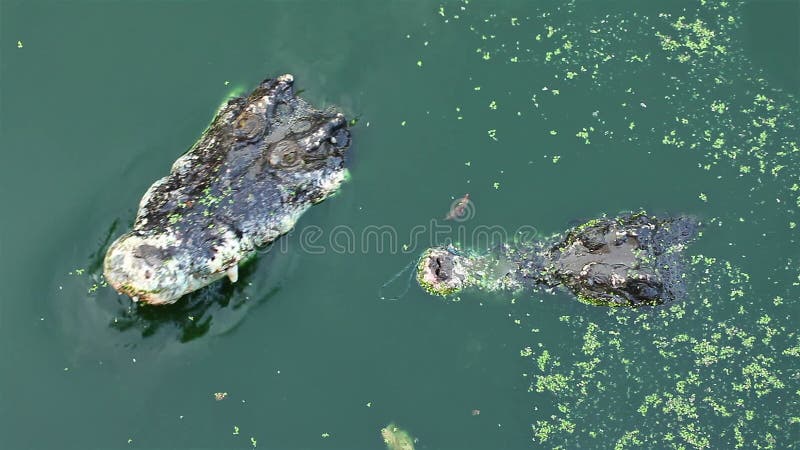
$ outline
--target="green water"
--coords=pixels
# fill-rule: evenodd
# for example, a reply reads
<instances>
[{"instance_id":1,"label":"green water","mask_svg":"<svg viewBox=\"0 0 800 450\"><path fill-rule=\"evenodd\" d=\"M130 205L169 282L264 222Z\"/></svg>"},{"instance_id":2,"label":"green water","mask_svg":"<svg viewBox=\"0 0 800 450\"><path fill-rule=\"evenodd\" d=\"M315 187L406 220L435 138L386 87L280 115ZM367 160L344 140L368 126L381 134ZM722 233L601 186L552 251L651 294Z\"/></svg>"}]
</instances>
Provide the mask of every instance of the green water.
<instances>
[{"instance_id":1,"label":"green water","mask_svg":"<svg viewBox=\"0 0 800 450\"><path fill-rule=\"evenodd\" d=\"M724 2L558 2L431 3L427 2L122 2L0 1L0 194L2 198L0 328L0 448L202 448L381 449L380 428L393 421L418 438L417 449L677 447L791 448L800 444L797 217L800 164L797 98L800 93L800 9L795 1ZM228 93L284 72L292 72L303 96L319 106L339 105L349 117L358 117L351 154L352 179L336 197L309 210L293 232L245 269L236 287L221 282L171 309L139 311L104 285L97 267L106 243L129 227L142 194L194 142ZM411 241L411 231L445 215L452 201L469 191L476 213L464 227L499 225L510 231L531 224L544 236L596 215L634 209L695 215L707 223L702 236L686 250L696 263L687 271L688 299L659 309L611 311L580 304L563 292L510 295L471 293L447 301L426 295L402 272L426 246L443 242L429 233ZM319 226L326 240L339 225L360 236L368 226L392 225L407 250L356 244L351 251L310 251L301 230Z\"/></svg>"}]
</instances>

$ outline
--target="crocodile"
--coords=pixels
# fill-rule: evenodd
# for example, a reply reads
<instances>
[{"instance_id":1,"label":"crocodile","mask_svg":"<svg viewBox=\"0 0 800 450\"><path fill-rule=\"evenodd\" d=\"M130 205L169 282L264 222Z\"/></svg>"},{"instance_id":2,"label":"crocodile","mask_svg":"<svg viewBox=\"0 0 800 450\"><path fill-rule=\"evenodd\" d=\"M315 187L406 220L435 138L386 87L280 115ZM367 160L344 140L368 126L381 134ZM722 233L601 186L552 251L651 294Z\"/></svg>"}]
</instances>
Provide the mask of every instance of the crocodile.
<instances>
[{"instance_id":1,"label":"crocodile","mask_svg":"<svg viewBox=\"0 0 800 450\"><path fill-rule=\"evenodd\" d=\"M417 266L417 282L431 294L445 296L455 294L469 287L490 291L506 290L519 291L526 289L564 287L584 303L605 306L638 306L663 304L684 295L682 250L697 234L700 224L695 218L683 216L662 218L639 212L612 218L605 217L592 220L546 240L502 244L484 253L456 248L452 246L430 248L424 251Z\"/></svg>"},{"instance_id":2,"label":"crocodile","mask_svg":"<svg viewBox=\"0 0 800 450\"><path fill-rule=\"evenodd\" d=\"M293 75L286 74L262 82L248 95L231 99L222 105L209 126L194 145L174 162L168 175L153 183L141 199L132 229L115 240L108 249L104 261L104 277L115 290L143 303L154 304L173 304L184 295L208 285L226 276L233 282L237 282L239 265L253 257L257 250L291 230L300 216L313 205L333 195L349 175L345 166L345 153L352 140L345 115L332 108L321 111L295 95Z\"/></svg>"}]
</instances>

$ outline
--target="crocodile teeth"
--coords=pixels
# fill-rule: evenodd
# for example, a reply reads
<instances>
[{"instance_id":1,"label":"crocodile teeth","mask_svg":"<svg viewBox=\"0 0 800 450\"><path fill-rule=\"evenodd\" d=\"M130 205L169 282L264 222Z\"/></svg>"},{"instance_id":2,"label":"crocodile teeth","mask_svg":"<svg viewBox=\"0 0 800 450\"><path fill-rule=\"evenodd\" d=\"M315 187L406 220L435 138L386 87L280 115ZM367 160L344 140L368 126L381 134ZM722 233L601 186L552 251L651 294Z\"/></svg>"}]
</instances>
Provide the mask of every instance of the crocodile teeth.
<instances>
[{"instance_id":1,"label":"crocodile teeth","mask_svg":"<svg viewBox=\"0 0 800 450\"><path fill-rule=\"evenodd\" d=\"M234 265L226 271L226 273L231 282L234 283L238 280L238 265Z\"/></svg>"}]
</instances>

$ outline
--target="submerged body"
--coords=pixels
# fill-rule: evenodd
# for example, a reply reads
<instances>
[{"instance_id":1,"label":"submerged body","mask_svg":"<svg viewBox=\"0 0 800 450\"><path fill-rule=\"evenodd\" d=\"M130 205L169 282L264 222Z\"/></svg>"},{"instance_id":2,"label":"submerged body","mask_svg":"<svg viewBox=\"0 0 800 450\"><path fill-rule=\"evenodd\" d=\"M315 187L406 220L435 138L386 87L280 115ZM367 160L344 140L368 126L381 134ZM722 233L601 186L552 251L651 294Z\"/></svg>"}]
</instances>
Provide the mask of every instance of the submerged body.
<instances>
[{"instance_id":1,"label":"submerged body","mask_svg":"<svg viewBox=\"0 0 800 450\"><path fill-rule=\"evenodd\" d=\"M320 111L295 96L291 74L263 81L249 96L231 99L219 111L211 124L194 146L174 163L169 175L155 182L141 200L133 229L116 240L108 249L104 263L105 279L119 292L141 301L154 304L174 303L182 296L207 285L227 275L234 282L238 276L238 264L253 256L257 247L268 244L291 229L304 210L334 194L346 176L344 153L350 142L350 135L344 115L334 111Z\"/></svg>"},{"instance_id":2,"label":"submerged body","mask_svg":"<svg viewBox=\"0 0 800 450\"><path fill-rule=\"evenodd\" d=\"M634 306L660 304L674 299L683 293L681 249L696 233L698 223L688 217L666 218L650 217L643 213L611 218L592 220L551 241L523 243L512 246L505 244L487 254L469 254L450 248L436 247L427 250L420 261L417 274L420 285L433 294L450 295L470 286L490 290L564 286L585 303L612 306Z\"/></svg>"}]
</instances>

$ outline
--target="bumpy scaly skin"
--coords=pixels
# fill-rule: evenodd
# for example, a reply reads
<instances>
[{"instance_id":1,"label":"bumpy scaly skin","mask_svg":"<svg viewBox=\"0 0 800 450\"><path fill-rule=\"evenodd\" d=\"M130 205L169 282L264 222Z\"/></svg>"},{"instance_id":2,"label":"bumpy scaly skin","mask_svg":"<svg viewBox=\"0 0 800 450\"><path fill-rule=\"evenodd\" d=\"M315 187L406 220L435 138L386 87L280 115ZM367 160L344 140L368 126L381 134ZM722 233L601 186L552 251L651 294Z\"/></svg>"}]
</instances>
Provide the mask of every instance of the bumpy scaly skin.
<instances>
[{"instance_id":1,"label":"bumpy scaly skin","mask_svg":"<svg viewBox=\"0 0 800 450\"><path fill-rule=\"evenodd\" d=\"M137 300L154 304L174 303L182 296L227 275L236 282L238 264L254 255L256 248L267 244L290 230L304 210L335 193L346 176L343 155L351 140L345 117L334 111L319 111L294 95L293 77L287 74L261 83L249 96L232 99L225 104L193 148L175 161L169 175L155 182L142 197L133 229L116 240L109 248L104 261L105 278L116 290Z\"/></svg>"},{"instance_id":2,"label":"bumpy scaly skin","mask_svg":"<svg viewBox=\"0 0 800 450\"><path fill-rule=\"evenodd\" d=\"M675 299L683 293L680 251L696 233L698 223L688 217L666 218L649 217L643 212L613 219L605 218L592 220L548 242L521 243L513 246L505 244L486 254L465 253L453 248L434 247L425 251L418 266L417 276L419 284L428 292L437 295L450 295L470 286L489 291L504 289L517 290L539 286L552 287L565 286L581 301L589 304L611 306L635 306L659 304Z\"/></svg>"}]
</instances>

